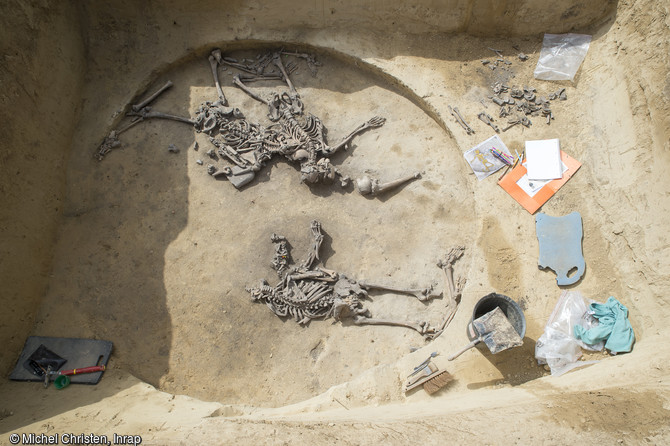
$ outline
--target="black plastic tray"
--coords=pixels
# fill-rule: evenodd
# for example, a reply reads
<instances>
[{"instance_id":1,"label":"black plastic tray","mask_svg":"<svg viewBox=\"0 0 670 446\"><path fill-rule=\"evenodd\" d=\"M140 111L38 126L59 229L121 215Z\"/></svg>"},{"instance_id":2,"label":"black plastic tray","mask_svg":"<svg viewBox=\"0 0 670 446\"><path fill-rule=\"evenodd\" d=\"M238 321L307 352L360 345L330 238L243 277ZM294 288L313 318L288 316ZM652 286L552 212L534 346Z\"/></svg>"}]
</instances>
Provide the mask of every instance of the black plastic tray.
<instances>
[{"instance_id":1,"label":"black plastic tray","mask_svg":"<svg viewBox=\"0 0 670 446\"><path fill-rule=\"evenodd\" d=\"M10 380L43 382L44 378L36 375L25 368L24 364L33 353L42 345L68 361L60 369L65 370L100 365L106 366L112 351L113 345L111 341L84 339L30 336L27 340L15 367L10 376ZM94 372L96 373L79 374L70 376L71 383L95 385L99 382L104 372Z\"/></svg>"}]
</instances>

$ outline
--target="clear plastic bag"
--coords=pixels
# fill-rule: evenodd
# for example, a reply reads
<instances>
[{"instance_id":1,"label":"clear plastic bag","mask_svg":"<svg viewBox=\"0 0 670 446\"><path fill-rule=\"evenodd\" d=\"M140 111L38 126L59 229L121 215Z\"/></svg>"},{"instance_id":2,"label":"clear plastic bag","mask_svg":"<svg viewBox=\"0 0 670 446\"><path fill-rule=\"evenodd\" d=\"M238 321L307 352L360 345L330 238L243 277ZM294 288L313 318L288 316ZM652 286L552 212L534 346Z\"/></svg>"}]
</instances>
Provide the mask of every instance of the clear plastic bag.
<instances>
[{"instance_id":1,"label":"clear plastic bag","mask_svg":"<svg viewBox=\"0 0 670 446\"><path fill-rule=\"evenodd\" d=\"M542 47L537 65L534 72L534 78L544 80L573 80L575 75L586 55L591 41L591 36L582 34L545 34Z\"/></svg>"},{"instance_id":2,"label":"clear plastic bag","mask_svg":"<svg viewBox=\"0 0 670 446\"><path fill-rule=\"evenodd\" d=\"M573 326L579 325L587 329L596 326L599 322L589 313L588 305L591 301L587 303L579 291L564 291L561 295L545 327L545 331L536 343L535 354L539 364L545 364L549 365L552 375L559 376L574 368L593 363L593 361L587 362L577 362L582 355L581 348L594 351L602 350L604 342L594 345L588 345L575 338L573 332Z\"/></svg>"}]
</instances>

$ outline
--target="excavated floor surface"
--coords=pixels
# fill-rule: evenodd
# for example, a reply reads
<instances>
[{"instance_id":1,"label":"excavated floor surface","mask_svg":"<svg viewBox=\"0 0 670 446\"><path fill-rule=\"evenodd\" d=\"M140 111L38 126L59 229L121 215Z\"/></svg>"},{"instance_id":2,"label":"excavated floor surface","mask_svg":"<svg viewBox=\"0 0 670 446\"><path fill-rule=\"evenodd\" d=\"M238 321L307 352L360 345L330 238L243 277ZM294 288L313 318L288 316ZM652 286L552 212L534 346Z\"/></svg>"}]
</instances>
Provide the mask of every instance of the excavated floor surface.
<instances>
[{"instance_id":1,"label":"excavated floor surface","mask_svg":"<svg viewBox=\"0 0 670 446\"><path fill-rule=\"evenodd\" d=\"M378 67L313 49L321 65L314 77L303 61L292 78L308 111L323 120L333 143L374 115L384 116L387 123L354 139L351 149L332 157L339 170L356 179L367 173L387 181L420 169L424 177L393 193L371 200L348 187L300 184L298 168L278 159L268 164L251 185L239 191L226 181L216 181L206 173L206 164L228 165L205 155L214 145L188 125L159 120L139 124L120 136L124 146L111 152L102 162L89 159L71 173L86 196L80 203L73 198L61 232L51 286L37 326L44 333L64 332L61 320L76 320L77 334L115 340L114 364L167 391L230 404L278 406L306 400L375 366L394 363L426 343L418 333L395 327L360 327L318 320L303 328L290 319L280 320L262 304L254 304L244 289L264 278L277 282L270 264L274 251L269 237L274 231L290 239L294 260L303 258L311 242L309 223L319 219L327 235L323 250L324 266L356 278L414 287L446 282L436 263L453 245L465 245L467 254L456 264L457 275L467 279L459 315L434 349L449 352L465 342L464 329L475 301L492 291L503 293L522 303L529 324L525 348L489 358L471 354L457 364L460 389L522 383L546 374L533 360L534 342L560 293L551 271L538 271L534 219L495 184L498 174L478 183L460 152L495 133L475 117L480 109L496 116L498 108L489 100L493 83L535 87L545 97L564 85L569 100L551 102L556 119L548 126L543 117L532 117L533 127L516 126L500 135L512 150L523 151L523 140L560 137L562 149L587 164L542 210L554 216L580 210L584 220L584 249L589 271L578 287L589 297L607 299L601 292L622 296L619 268L607 257L607 235L585 202L592 200L597 173L590 161L598 129L581 125L601 86L588 60L576 84L535 81L532 76L534 63L516 58L519 51L536 55L542 42L538 39L490 40L460 37L460 42L437 41L445 53L464 45L471 49L456 60L431 61L427 66L400 61L402 83L416 82L423 70L439 72L421 87L434 92L421 98L410 86L402 86ZM152 92L169 80L176 85L152 104L154 110L192 117L200 103L217 98L207 60L195 57L158 75L145 90ZM425 304L407 296L373 293L368 306L376 317L428 321L437 326L446 310L447 297ZM239 107L250 121L268 125L267 108L233 86L231 69L219 73L229 105ZM477 132L470 136L453 124L447 111L428 101L447 99L451 107L458 107ZM277 46L265 46L244 50L223 51L225 57L254 59ZM506 63L493 71L479 60L493 55L492 45L507 55ZM281 82L250 83L261 96L287 89ZM371 397L385 401L403 399L399 384ZM599 47L596 40L588 58L592 64ZM168 152L171 143L180 153Z\"/></svg>"},{"instance_id":2,"label":"excavated floor surface","mask_svg":"<svg viewBox=\"0 0 670 446\"><path fill-rule=\"evenodd\" d=\"M424 178L377 199L364 198L350 187L301 184L297 167L277 158L259 173L257 180L241 191L206 174L207 163L223 167L228 162L211 160L206 152L214 147L206 134L197 134L189 125L157 120L138 125L122 135L123 147L112 152L90 172L105 170L103 178L94 173L86 189L103 207L81 210L67 219L61 242L64 262L59 262L53 278L68 278L51 288L54 305L40 324L42 330L53 331L68 313L103 339L121 331L129 334L116 341L115 364L166 390L234 404L282 405L304 400L380 364L393 362L426 342L418 333L394 327L359 327L318 320L305 327L276 317L265 305L253 303L245 289L265 278L274 284L278 280L270 265L274 250L269 234L278 233L289 238L295 262L302 260L311 244L310 221L320 220L327 235L322 251L323 265L351 277L419 288L436 281L441 290L445 277L436 264L452 244L473 245L476 233L462 228L477 226L467 171L463 168L455 142L420 106L420 98L400 92L378 75L324 54L317 55L322 65L314 77L303 63L292 78L309 113L321 118L328 130L328 141L335 142L375 115L386 117L385 125L356 137L350 149L332 157L340 171L354 178L368 174L388 181L421 170ZM155 110L190 116L203 101L216 99L208 60L194 59L158 77L148 91L170 79L176 86L153 104ZM374 293L368 307L376 317L430 321L437 325L446 311L447 297L425 305L412 297ZM268 125L267 108L232 85L230 72L220 73L228 103L241 109L249 121ZM249 84L262 98L274 90L287 91L280 81ZM271 47L224 54L240 60L267 52ZM470 252L457 268L464 276ZM55 297L74 294L81 297L74 301ZM181 150L175 154L166 150L171 143Z\"/></svg>"}]
</instances>

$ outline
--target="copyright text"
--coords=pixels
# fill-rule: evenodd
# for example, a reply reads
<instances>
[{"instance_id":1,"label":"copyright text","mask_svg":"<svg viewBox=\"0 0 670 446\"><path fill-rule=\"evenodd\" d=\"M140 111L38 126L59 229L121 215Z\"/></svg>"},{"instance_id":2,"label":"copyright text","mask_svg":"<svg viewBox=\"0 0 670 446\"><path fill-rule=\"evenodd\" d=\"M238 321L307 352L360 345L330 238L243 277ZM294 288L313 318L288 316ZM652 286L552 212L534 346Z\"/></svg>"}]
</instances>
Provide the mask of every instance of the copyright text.
<instances>
[{"instance_id":1,"label":"copyright text","mask_svg":"<svg viewBox=\"0 0 670 446\"><path fill-rule=\"evenodd\" d=\"M12 445L104 445L108 446L113 445L140 445L143 438L139 435L125 435L113 434L111 438L107 435L85 434L70 434L66 433L62 434L45 434L23 433L21 434L13 433L9 435L9 440Z\"/></svg>"}]
</instances>

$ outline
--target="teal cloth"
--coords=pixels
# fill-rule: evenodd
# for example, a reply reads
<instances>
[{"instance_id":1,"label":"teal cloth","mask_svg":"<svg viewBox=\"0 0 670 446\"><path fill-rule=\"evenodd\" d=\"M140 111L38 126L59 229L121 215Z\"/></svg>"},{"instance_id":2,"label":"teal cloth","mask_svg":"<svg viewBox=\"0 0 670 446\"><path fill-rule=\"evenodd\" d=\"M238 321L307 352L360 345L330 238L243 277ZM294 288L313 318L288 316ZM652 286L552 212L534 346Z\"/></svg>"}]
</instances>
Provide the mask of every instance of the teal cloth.
<instances>
[{"instance_id":1,"label":"teal cloth","mask_svg":"<svg viewBox=\"0 0 670 446\"><path fill-rule=\"evenodd\" d=\"M583 327L579 325L575 325L573 330L575 337L590 345L595 344L603 340L607 340L605 346L609 350L614 353L627 352L631 351L635 338L633 330L628 318L628 309L614 297L610 297L605 304L599 303L592 303L589 308L594 312L593 316L599 321L599 325L587 330Z\"/></svg>"}]
</instances>

